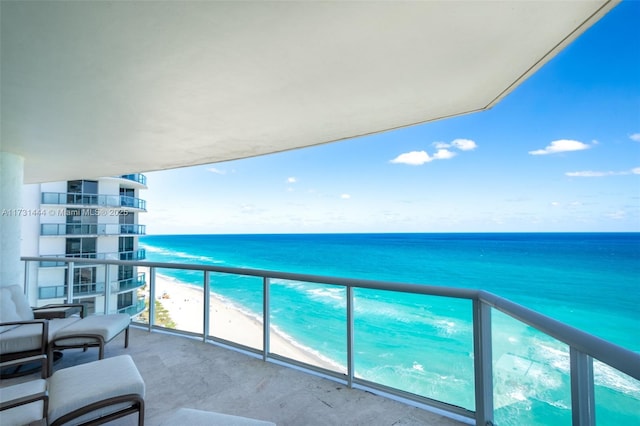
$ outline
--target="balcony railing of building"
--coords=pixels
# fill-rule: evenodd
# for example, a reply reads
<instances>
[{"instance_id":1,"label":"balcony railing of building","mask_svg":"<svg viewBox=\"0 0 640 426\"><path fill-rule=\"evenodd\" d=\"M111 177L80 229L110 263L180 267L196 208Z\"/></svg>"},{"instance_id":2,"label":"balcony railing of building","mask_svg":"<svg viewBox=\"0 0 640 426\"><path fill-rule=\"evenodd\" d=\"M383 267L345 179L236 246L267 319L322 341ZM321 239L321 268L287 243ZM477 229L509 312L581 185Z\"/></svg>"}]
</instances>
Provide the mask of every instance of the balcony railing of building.
<instances>
[{"instance_id":1,"label":"balcony railing of building","mask_svg":"<svg viewBox=\"0 0 640 426\"><path fill-rule=\"evenodd\" d=\"M640 355L488 292L480 290L331 277L241 268L186 264L130 261L97 261L106 264L149 267L149 300L156 300L156 271L168 269L201 273L200 283L204 294L201 307L203 319L201 332L173 331L181 334L200 337L204 342L221 344L255 354L265 361L275 361L307 370L355 387L427 407L431 407L478 426L493 425L497 402L505 396L494 373L496 362L492 355L506 342L498 340L492 315L496 312L516 323L524 324L540 335L566 345L566 365L561 366L568 374L567 394L558 397L557 403L570 409L573 426L595 424L599 397L605 394L610 399L612 393L621 398L627 398L623 391L607 388L605 392L596 392L593 369L611 371L630 381L640 381ZM442 383L417 393L402 381L391 384L359 371L369 371L361 364L362 350L356 337L364 334L368 319L363 310L356 309L361 298L371 296L386 300L409 294L416 298L428 298L427 306L435 299L456 303L467 313L472 329L463 336L452 335L432 341L427 332L420 347L409 349L421 352L429 349L430 345L453 345L470 366L466 379L472 389L465 387L447 397L461 400L445 400L432 395L441 386L456 386L456 374L463 374L466 370L449 359L433 359L433 365L420 365L414 369L428 371L437 367L449 369L446 373L434 372ZM281 289L288 285L321 286L313 289L340 299L337 306L343 309L343 329L335 330L344 367L326 368L272 352L271 336L278 324L272 325L272 317L284 307L278 304ZM253 347L242 342L220 338L215 335L216 315L210 308L210 295L217 281L231 277L241 286L247 286L246 279L250 279L261 298L262 347ZM538 381L543 393L548 382L543 371L540 375L508 377L507 392L532 386L530 381ZM149 303L146 327L150 332L157 329L169 330L155 324L155 303ZM376 334L367 338L381 340L371 342L389 352L389 334ZM25 264L25 288L29 288L28 263L54 260L38 257L22 257ZM83 259L66 259L69 269L90 261ZM310 349L321 354L332 348L326 343ZM287 306L300 315L306 314L300 306ZM518 423L517 412L513 412L511 420ZM316 321L323 313L317 313L310 321ZM296 304L295 300L287 299L286 304ZM468 395L470 403L460 403ZM516 371L517 358L512 366ZM388 320L396 323L395 317Z\"/></svg>"},{"instance_id":2,"label":"balcony railing of building","mask_svg":"<svg viewBox=\"0 0 640 426\"><path fill-rule=\"evenodd\" d=\"M146 211L146 201L135 197L120 195L88 194L86 193L65 193L43 192L41 196L41 204L69 205L74 205L123 208L128 208Z\"/></svg>"},{"instance_id":3,"label":"balcony railing of building","mask_svg":"<svg viewBox=\"0 0 640 426\"><path fill-rule=\"evenodd\" d=\"M118 313L122 313L127 314L133 317L145 311L146 307L146 298L138 298L134 304L130 306L118 309Z\"/></svg>"},{"instance_id":4,"label":"balcony railing of building","mask_svg":"<svg viewBox=\"0 0 640 426\"><path fill-rule=\"evenodd\" d=\"M73 295L76 297L83 297L104 295L105 291L105 286L104 281L100 283L79 283L73 284ZM68 285L59 285L57 286L48 286L38 287L38 299L41 300L52 299L67 298L69 292L67 291Z\"/></svg>"},{"instance_id":5,"label":"balcony railing of building","mask_svg":"<svg viewBox=\"0 0 640 426\"><path fill-rule=\"evenodd\" d=\"M46 223L41 225L41 236L73 235L144 235L146 231L146 226L137 224L98 224L94 223L90 224L66 224Z\"/></svg>"},{"instance_id":6,"label":"balcony railing of building","mask_svg":"<svg viewBox=\"0 0 640 426\"><path fill-rule=\"evenodd\" d=\"M120 260L144 260L146 257L146 250L144 249L136 249L138 250L126 251L120 252L119 255Z\"/></svg>"},{"instance_id":7,"label":"balcony railing of building","mask_svg":"<svg viewBox=\"0 0 640 426\"><path fill-rule=\"evenodd\" d=\"M140 273L135 277L129 278L118 281L118 292L123 292L135 289L144 286L146 282L145 277L145 273Z\"/></svg>"},{"instance_id":8,"label":"balcony railing of building","mask_svg":"<svg viewBox=\"0 0 640 426\"><path fill-rule=\"evenodd\" d=\"M145 249L140 249L136 250L119 252L99 253L93 252L58 254L44 254L43 257L68 258L100 259L105 260L144 260L146 257L146 253ZM65 261L54 261L56 262L47 261L45 262L40 262L39 267L57 267L66 266Z\"/></svg>"},{"instance_id":9,"label":"balcony railing of building","mask_svg":"<svg viewBox=\"0 0 640 426\"><path fill-rule=\"evenodd\" d=\"M131 174L121 175L119 176L120 178L130 180L141 184L146 186L147 179L145 175L137 173L133 173L135 174Z\"/></svg>"}]
</instances>

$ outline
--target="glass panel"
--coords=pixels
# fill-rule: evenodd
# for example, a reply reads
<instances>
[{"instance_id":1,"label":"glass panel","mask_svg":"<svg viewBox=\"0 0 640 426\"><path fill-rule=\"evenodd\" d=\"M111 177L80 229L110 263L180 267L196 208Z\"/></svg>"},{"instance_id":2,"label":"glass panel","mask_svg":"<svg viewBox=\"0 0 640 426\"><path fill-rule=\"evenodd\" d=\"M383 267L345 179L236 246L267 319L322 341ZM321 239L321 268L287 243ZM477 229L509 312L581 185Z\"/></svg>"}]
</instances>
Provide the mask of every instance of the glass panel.
<instances>
[{"instance_id":1,"label":"glass panel","mask_svg":"<svg viewBox=\"0 0 640 426\"><path fill-rule=\"evenodd\" d=\"M472 306L470 301L431 296L362 289L355 289L355 331L354 336L356 377L415 394L444 402L471 410L475 407L474 388Z\"/></svg>"},{"instance_id":2,"label":"glass panel","mask_svg":"<svg viewBox=\"0 0 640 426\"><path fill-rule=\"evenodd\" d=\"M202 272L196 271L184 271L161 268L156 269L155 289L156 301L156 325L183 331L198 333L203 333L203 309ZM183 271L185 279L175 279L177 273L180 278ZM145 270L140 267L140 271Z\"/></svg>"},{"instance_id":3,"label":"glass panel","mask_svg":"<svg viewBox=\"0 0 640 426\"><path fill-rule=\"evenodd\" d=\"M271 352L313 365L346 374L346 289L341 286L318 284L295 281L273 279L270 286L271 314Z\"/></svg>"},{"instance_id":4,"label":"glass panel","mask_svg":"<svg viewBox=\"0 0 640 426\"><path fill-rule=\"evenodd\" d=\"M640 425L640 381L594 359L595 404L596 402L596 422L598 426Z\"/></svg>"},{"instance_id":5,"label":"glass panel","mask_svg":"<svg viewBox=\"0 0 640 426\"><path fill-rule=\"evenodd\" d=\"M231 341L246 346L261 350L263 346L262 278L211 273L210 278L210 285L212 293L210 300L210 334L215 337Z\"/></svg>"},{"instance_id":6,"label":"glass panel","mask_svg":"<svg viewBox=\"0 0 640 426\"><path fill-rule=\"evenodd\" d=\"M492 336L494 387L494 419L496 424L505 425L571 425L570 360L568 346L494 309L492 309Z\"/></svg>"}]
</instances>

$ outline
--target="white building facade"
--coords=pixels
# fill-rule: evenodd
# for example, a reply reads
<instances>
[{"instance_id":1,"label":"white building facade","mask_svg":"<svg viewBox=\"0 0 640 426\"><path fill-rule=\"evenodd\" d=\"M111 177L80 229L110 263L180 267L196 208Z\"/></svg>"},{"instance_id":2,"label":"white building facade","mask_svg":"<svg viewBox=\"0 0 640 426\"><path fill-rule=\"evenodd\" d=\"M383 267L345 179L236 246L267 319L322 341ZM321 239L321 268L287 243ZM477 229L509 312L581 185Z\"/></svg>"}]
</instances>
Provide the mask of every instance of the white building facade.
<instances>
[{"instance_id":1,"label":"white building facade","mask_svg":"<svg viewBox=\"0 0 640 426\"><path fill-rule=\"evenodd\" d=\"M141 174L130 174L116 177L56 182L24 186L23 195L22 256L69 257L89 259L140 260L145 259L145 250L138 248L138 237L145 234L145 226L138 223L139 214L146 212L146 202L139 197L140 190L146 189L146 177ZM87 314L114 313L127 313L134 316L145 310L145 301L141 291L145 284L145 274L139 272L135 266L109 266L93 264L75 264L71 276L64 262L30 262L25 272L26 292L33 307L57 303L84 303Z\"/></svg>"}]
</instances>

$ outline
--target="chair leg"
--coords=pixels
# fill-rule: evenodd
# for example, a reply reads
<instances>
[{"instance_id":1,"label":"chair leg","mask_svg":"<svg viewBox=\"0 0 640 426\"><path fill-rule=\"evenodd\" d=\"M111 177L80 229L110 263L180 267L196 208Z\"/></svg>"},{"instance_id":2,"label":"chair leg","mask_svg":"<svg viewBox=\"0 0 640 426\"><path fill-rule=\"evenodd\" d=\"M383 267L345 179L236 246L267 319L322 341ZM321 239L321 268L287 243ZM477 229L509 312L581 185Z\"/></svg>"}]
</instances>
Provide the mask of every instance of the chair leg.
<instances>
[{"instance_id":1,"label":"chair leg","mask_svg":"<svg viewBox=\"0 0 640 426\"><path fill-rule=\"evenodd\" d=\"M129 332L130 328L128 326L125 330L125 343L124 347L127 348L128 348L129 342Z\"/></svg>"}]
</instances>

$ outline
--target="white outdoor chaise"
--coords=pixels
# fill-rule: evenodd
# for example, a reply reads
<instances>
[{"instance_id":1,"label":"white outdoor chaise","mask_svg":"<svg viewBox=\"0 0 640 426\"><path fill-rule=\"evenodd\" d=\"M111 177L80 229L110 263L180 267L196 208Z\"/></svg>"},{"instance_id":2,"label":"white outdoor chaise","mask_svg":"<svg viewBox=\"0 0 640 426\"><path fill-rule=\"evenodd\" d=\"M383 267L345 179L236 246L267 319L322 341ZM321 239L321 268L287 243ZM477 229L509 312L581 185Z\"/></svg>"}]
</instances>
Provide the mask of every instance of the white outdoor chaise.
<instances>
[{"instance_id":1,"label":"white outdoor chaise","mask_svg":"<svg viewBox=\"0 0 640 426\"><path fill-rule=\"evenodd\" d=\"M99 353L98 359L104 359L104 346L124 331L125 335L124 347L128 349L129 339L129 328L131 321L131 317L126 314L111 314L107 315L97 315L84 318L56 331L49 343L47 352L49 365L47 370L52 371L54 351L72 348L81 348L85 350L90 347L99 347Z\"/></svg>"},{"instance_id":2,"label":"white outdoor chaise","mask_svg":"<svg viewBox=\"0 0 640 426\"><path fill-rule=\"evenodd\" d=\"M0 417L2 425L16 425L39 424L54 426L61 425L74 425L86 423L100 424L132 414L137 413L139 426L144 425L144 406L145 384L131 357L127 354L116 357L100 360L59 370L47 379L39 379L6 387L0 388ZM45 362L45 356L39 356Z\"/></svg>"}]
</instances>

